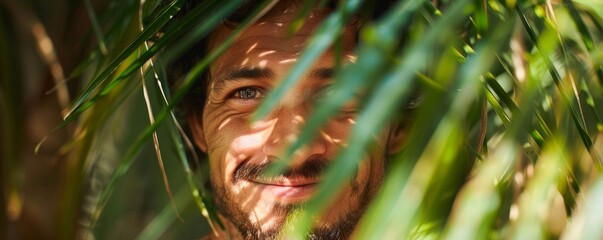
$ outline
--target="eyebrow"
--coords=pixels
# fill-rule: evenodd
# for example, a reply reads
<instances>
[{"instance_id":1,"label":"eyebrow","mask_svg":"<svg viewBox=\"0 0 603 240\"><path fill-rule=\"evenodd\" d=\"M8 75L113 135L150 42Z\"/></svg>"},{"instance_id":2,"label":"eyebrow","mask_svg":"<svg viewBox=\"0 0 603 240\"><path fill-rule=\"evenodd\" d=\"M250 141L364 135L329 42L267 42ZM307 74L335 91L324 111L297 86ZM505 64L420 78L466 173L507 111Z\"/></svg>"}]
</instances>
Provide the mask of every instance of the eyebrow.
<instances>
[{"instance_id":1,"label":"eyebrow","mask_svg":"<svg viewBox=\"0 0 603 240\"><path fill-rule=\"evenodd\" d=\"M236 81L240 79L252 79L271 78L275 75L273 71L267 68L252 68L246 67L229 71L218 78L213 86L213 90L217 92L221 92L227 82L232 81Z\"/></svg>"},{"instance_id":2,"label":"eyebrow","mask_svg":"<svg viewBox=\"0 0 603 240\"><path fill-rule=\"evenodd\" d=\"M275 74L271 69L267 68L252 68L246 67L229 71L218 78L213 86L213 90L217 92L221 92L227 82L236 81L242 79L267 79L274 78ZM330 79L333 77L335 70L332 68L324 67L326 68L320 68L313 70L310 74L310 79L317 80L325 80Z\"/></svg>"},{"instance_id":3,"label":"eyebrow","mask_svg":"<svg viewBox=\"0 0 603 240\"><path fill-rule=\"evenodd\" d=\"M331 79L333 76L335 71L334 68L319 68L317 69L312 71L310 75L311 80L312 79L321 80Z\"/></svg>"},{"instance_id":4,"label":"eyebrow","mask_svg":"<svg viewBox=\"0 0 603 240\"><path fill-rule=\"evenodd\" d=\"M238 69L227 72L224 77L222 77L223 80L227 80L241 78L272 78L274 75L273 71L267 68L240 68L242 69Z\"/></svg>"}]
</instances>

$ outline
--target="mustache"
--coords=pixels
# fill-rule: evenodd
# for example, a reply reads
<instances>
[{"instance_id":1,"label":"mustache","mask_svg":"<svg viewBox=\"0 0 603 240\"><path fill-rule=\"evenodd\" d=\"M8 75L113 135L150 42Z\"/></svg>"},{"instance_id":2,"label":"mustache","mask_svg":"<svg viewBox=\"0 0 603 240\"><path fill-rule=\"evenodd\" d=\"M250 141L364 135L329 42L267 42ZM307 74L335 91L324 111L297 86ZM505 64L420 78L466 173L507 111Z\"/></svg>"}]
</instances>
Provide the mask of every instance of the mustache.
<instances>
[{"instance_id":1,"label":"mustache","mask_svg":"<svg viewBox=\"0 0 603 240\"><path fill-rule=\"evenodd\" d=\"M296 177L313 178L322 176L326 169L330 164L329 160L322 158L313 158L305 161L302 165L295 168L287 168L279 174L275 175L270 173L271 168L275 161L270 161L262 163L251 163L248 161L238 166L234 174L234 181L241 180L269 180L278 177Z\"/></svg>"}]
</instances>

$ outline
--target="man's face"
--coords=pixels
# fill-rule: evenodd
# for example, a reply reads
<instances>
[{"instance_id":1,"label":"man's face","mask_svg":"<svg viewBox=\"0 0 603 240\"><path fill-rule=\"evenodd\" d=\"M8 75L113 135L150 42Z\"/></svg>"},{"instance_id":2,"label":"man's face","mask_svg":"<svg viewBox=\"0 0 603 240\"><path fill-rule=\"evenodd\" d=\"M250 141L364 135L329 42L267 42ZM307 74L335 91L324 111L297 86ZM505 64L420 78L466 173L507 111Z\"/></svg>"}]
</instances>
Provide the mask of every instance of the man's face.
<instances>
[{"instance_id":1,"label":"man's face","mask_svg":"<svg viewBox=\"0 0 603 240\"><path fill-rule=\"evenodd\" d=\"M226 52L211 65L207 97L201 118L195 116L190 119L197 144L209 157L211 174L210 179L220 214L236 227L244 236L265 238L277 233L291 211L300 207L312 197L323 178L323 171L346 144L346 140L355 122L356 108L354 101L347 104L340 114L328 121L314 140L297 151L291 160L289 170L275 178L260 175L271 162L281 159L285 148L296 139L302 126L313 109L315 101L325 93L333 83L332 75L337 57L333 48L317 60L296 86L289 90L269 116L260 121L252 122L251 117L267 93L278 85L298 59L312 32L326 14L314 11L299 32L290 38L286 36L287 28L294 15L290 12L279 18L259 22L243 32ZM385 134L381 134L372 149L358 165L358 170L352 181L341 189L336 200L316 223L315 233L332 237L349 235L381 182L384 171ZM342 61L352 61L357 27L351 25L346 28L343 38L343 48ZM211 37L210 48L219 44L231 33L231 29L221 26Z\"/></svg>"}]
</instances>

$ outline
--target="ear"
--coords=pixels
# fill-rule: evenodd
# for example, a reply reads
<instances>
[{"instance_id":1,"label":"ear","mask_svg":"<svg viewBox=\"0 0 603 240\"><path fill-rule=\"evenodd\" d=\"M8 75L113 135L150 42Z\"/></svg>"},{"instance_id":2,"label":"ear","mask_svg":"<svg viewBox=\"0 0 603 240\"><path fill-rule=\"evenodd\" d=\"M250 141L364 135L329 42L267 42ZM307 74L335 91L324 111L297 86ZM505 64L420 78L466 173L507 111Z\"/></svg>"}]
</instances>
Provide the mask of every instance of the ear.
<instances>
[{"instance_id":1,"label":"ear","mask_svg":"<svg viewBox=\"0 0 603 240\"><path fill-rule=\"evenodd\" d=\"M392 123L389 131L387 140L388 154L393 154L399 152L405 148L407 141L407 137L409 134L408 124L405 120L401 122L396 122Z\"/></svg>"},{"instance_id":2,"label":"ear","mask_svg":"<svg viewBox=\"0 0 603 240\"><path fill-rule=\"evenodd\" d=\"M201 151L206 152L207 150L207 145L205 139L202 120L201 113L193 113L188 116L187 120L190 131L191 130L193 139L196 145Z\"/></svg>"}]
</instances>

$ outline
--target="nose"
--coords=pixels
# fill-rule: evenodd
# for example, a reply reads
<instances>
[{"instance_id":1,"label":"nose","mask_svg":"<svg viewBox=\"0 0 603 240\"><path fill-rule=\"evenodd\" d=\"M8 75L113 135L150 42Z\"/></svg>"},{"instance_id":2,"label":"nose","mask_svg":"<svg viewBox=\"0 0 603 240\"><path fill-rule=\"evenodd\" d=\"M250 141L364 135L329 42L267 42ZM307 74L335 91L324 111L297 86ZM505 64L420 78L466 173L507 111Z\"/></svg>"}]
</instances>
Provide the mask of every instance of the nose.
<instances>
[{"instance_id":1,"label":"nose","mask_svg":"<svg viewBox=\"0 0 603 240\"><path fill-rule=\"evenodd\" d=\"M273 158L282 159L286 157L285 155L288 147L298 139L300 131L305 121L306 112L303 106L299 106L294 108L287 108L283 107L279 108L273 112L272 117L277 119L273 130L268 139L263 147L263 152L269 159ZM289 164L290 168L295 168L303 164L307 160L315 158L326 158L327 149L327 145L325 141L322 137L317 137L296 150L291 157Z\"/></svg>"}]
</instances>

